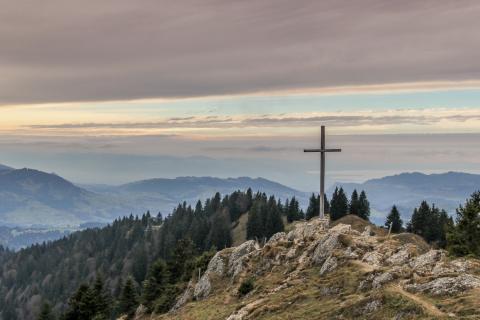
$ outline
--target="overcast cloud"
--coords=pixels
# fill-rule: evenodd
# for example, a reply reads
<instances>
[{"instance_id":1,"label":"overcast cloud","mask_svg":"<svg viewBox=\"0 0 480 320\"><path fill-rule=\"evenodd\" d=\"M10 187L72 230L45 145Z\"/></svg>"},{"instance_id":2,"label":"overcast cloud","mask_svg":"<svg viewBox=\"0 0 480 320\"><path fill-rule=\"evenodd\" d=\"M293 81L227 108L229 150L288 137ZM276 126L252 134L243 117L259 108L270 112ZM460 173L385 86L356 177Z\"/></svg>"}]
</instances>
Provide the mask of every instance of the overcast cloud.
<instances>
[{"instance_id":1,"label":"overcast cloud","mask_svg":"<svg viewBox=\"0 0 480 320\"><path fill-rule=\"evenodd\" d=\"M215 1L93 0L76 1L62 0L0 0L0 104L131 99L162 97L183 97L228 94L313 87L447 80L480 79L480 38L480 1L399 1L369 0L360 1L276 0Z\"/></svg>"}]
</instances>

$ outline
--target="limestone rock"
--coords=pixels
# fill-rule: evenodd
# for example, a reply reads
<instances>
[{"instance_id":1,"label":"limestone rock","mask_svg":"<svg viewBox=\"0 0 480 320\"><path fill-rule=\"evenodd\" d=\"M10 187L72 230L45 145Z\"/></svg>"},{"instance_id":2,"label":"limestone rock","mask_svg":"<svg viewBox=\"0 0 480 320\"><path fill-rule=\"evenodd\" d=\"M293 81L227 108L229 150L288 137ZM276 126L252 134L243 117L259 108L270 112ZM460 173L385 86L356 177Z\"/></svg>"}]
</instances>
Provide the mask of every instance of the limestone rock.
<instances>
[{"instance_id":1,"label":"limestone rock","mask_svg":"<svg viewBox=\"0 0 480 320\"><path fill-rule=\"evenodd\" d=\"M385 272L375 277L372 282L372 287L376 289L380 288L381 287L385 284L394 280L394 278L393 274L389 272Z\"/></svg>"},{"instance_id":2,"label":"limestone rock","mask_svg":"<svg viewBox=\"0 0 480 320\"><path fill-rule=\"evenodd\" d=\"M476 288L480 288L480 278L469 274L465 274L457 277L448 277L438 278L432 281L423 284L419 284L407 285L406 289L410 291L415 292L429 293L435 296L454 294L468 290Z\"/></svg>"},{"instance_id":3,"label":"limestone rock","mask_svg":"<svg viewBox=\"0 0 480 320\"><path fill-rule=\"evenodd\" d=\"M283 241L287 240L287 234L284 232L280 232L271 236L267 243L267 245L274 245L281 241Z\"/></svg>"},{"instance_id":4,"label":"limestone rock","mask_svg":"<svg viewBox=\"0 0 480 320\"><path fill-rule=\"evenodd\" d=\"M243 264L246 256L250 253L259 249L258 244L254 240L250 240L245 242L239 246L234 248L229 258L228 274L234 278L243 270Z\"/></svg>"},{"instance_id":5,"label":"limestone rock","mask_svg":"<svg viewBox=\"0 0 480 320\"><path fill-rule=\"evenodd\" d=\"M187 286L187 287L183 293L177 300L175 304L170 311L170 312L174 312L180 308L193 299L195 287L192 279L190 281Z\"/></svg>"},{"instance_id":6,"label":"limestone rock","mask_svg":"<svg viewBox=\"0 0 480 320\"><path fill-rule=\"evenodd\" d=\"M382 265L383 255L376 251L371 251L373 252L368 252L363 256L362 261L372 266L373 267L378 268Z\"/></svg>"},{"instance_id":7,"label":"limestone rock","mask_svg":"<svg viewBox=\"0 0 480 320\"><path fill-rule=\"evenodd\" d=\"M379 309L382 305L382 302L379 300L374 300L369 302L368 302L363 309L364 312L366 313L370 313L374 312Z\"/></svg>"},{"instance_id":8,"label":"limestone rock","mask_svg":"<svg viewBox=\"0 0 480 320\"><path fill-rule=\"evenodd\" d=\"M352 229L351 230L351 225L343 224L341 223L333 227L328 231L331 233L339 233L346 234L350 233Z\"/></svg>"},{"instance_id":9,"label":"limestone rock","mask_svg":"<svg viewBox=\"0 0 480 320\"><path fill-rule=\"evenodd\" d=\"M319 265L323 264L328 257L331 256L334 250L335 249L340 246L339 237L339 233L335 232L330 232L325 235L317 242L316 247L313 253L312 259L313 263Z\"/></svg>"},{"instance_id":10,"label":"limestone rock","mask_svg":"<svg viewBox=\"0 0 480 320\"><path fill-rule=\"evenodd\" d=\"M409 262L412 256L412 249L411 245L404 245L395 253L386 260L386 261L389 265L398 266L403 265Z\"/></svg>"},{"instance_id":11,"label":"limestone rock","mask_svg":"<svg viewBox=\"0 0 480 320\"><path fill-rule=\"evenodd\" d=\"M144 319L148 312L146 307L145 306L141 304L136 310L135 314L133 319L136 320Z\"/></svg>"},{"instance_id":12,"label":"limestone rock","mask_svg":"<svg viewBox=\"0 0 480 320\"><path fill-rule=\"evenodd\" d=\"M445 258L445 252L441 250L431 250L424 254L419 256L410 263L410 266L418 273L422 274L426 274L432 271L436 264Z\"/></svg>"},{"instance_id":13,"label":"limestone rock","mask_svg":"<svg viewBox=\"0 0 480 320\"><path fill-rule=\"evenodd\" d=\"M333 256L329 256L322 266L320 270L320 275L324 275L324 274L332 271L336 269L338 265L338 260L337 258Z\"/></svg>"},{"instance_id":14,"label":"limestone rock","mask_svg":"<svg viewBox=\"0 0 480 320\"><path fill-rule=\"evenodd\" d=\"M199 299L207 297L210 293L211 289L211 285L210 278L212 275L223 276L225 268L225 264L221 256L222 252L217 252L211 260L208 265L207 269L196 285L194 291L194 298Z\"/></svg>"},{"instance_id":15,"label":"limestone rock","mask_svg":"<svg viewBox=\"0 0 480 320\"><path fill-rule=\"evenodd\" d=\"M366 226L364 230L361 235L365 237L368 237L373 236L373 232L372 231L371 226Z\"/></svg>"}]
</instances>

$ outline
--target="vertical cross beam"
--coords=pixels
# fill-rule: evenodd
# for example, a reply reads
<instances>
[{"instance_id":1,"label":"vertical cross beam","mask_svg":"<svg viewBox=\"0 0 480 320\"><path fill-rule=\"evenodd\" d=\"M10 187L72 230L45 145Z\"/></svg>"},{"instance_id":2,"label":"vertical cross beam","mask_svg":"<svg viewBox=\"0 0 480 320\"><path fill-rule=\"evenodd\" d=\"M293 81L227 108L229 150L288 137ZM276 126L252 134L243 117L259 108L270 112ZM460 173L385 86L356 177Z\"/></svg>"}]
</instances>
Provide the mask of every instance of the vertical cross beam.
<instances>
[{"instance_id":1,"label":"vertical cross beam","mask_svg":"<svg viewBox=\"0 0 480 320\"><path fill-rule=\"evenodd\" d=\"M324 209L325 209L324 205L325 183L325 152L320 152L320 168L321 166L320 175L320 195L319 204L320 218L323 219L325 215ZM321 126L321 150L325 150L325 126Z\"/></svg>"},{"instance_id":2,"label":"vertical cross beam","mask_svg":"<svg viewBox=\"0 0 480 320\"><path fill-rule=\"evenodd\" d=\"M320 153L320 179L319 212L320 219L324 219L325 215L325 205L324 201L325 197L325 152L341 152L341 149L326 149L325 142L325 126L321 126L321 138L320 149L305 149L304 152L313 152Z\"/></svg>"}]
</instances>

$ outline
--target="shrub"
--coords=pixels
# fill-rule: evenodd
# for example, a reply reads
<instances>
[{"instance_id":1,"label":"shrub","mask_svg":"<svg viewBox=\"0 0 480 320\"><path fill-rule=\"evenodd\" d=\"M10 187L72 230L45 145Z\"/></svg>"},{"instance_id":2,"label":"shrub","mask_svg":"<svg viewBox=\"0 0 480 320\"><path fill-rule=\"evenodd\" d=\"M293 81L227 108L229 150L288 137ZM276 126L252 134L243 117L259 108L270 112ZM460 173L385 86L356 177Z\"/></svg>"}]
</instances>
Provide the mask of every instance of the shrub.
<instances>
[{"instance_id":1,"label":"shrub","mask_svg":"<svg viewBox=\"0 0 480 320\"><path fill-rule=\"evenodd\" d=\"M240 296L244 296L246 295L254 289L254 280L251 276L250 278L248 278L242 282L238 290L238 292Z\"/></svg>"}]
</instances>

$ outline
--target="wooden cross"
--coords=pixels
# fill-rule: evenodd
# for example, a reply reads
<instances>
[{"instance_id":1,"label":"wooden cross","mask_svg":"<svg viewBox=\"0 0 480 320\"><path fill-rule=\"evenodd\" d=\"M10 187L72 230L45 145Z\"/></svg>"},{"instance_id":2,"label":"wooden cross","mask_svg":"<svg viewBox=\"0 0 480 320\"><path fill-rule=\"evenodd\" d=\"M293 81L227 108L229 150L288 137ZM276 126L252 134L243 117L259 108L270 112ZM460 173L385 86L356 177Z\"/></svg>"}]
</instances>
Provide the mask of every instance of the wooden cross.
<instances>
[{"instance_id":1,"label":"wooden cross","mask_svg":"<svg viewBox=\"0 0 480 320\"><path fill-rule=\"evenodd\" d=\"M305 149L304 152L309 153L313 152L321 154L320 161L320 190L319 209L320 213L319 214L321 219L324 219L325 215L324 210L325 206L324 202L325 186L325 153L330 152L341 152L341 149L325 149L325 126L321 126L321 145L320 149Z\"/></svg>"}]
</instances>

